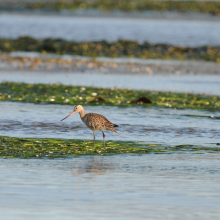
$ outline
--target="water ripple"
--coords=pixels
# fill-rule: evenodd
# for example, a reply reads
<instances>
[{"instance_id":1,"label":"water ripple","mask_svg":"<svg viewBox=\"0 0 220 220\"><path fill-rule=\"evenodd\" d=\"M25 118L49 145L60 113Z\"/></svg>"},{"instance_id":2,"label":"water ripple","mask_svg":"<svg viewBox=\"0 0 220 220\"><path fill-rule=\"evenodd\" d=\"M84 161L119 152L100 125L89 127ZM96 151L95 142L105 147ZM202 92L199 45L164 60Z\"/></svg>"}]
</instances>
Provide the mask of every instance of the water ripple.
<instances>
[{"instance_id":1,"label":"water ripple","mask_svg":"<svg viewBox=\"0 0 220 220\"><path fill-rule=\"evenodd\" d=\"M152 108L134 107L126 108L102 106L85 106L86 112L94 112L102 114L109 118L109 120L120 125L117 129L117 135L106 130L106 140L141 141L152 143L171 145L188 144L201 144L216 143L220 142L219 113L212 113L207 111L189 110L178 110L167 108ZM1 135L22 137L55 138L78 139L93 139L92 131L85 126L77 114L62 122L60 121L64 116L68 114L73 110L73 106L57 105L41 105L25 103L5 102L1 102L1 107L0 114L5 116L0 121L0 127ZM96 131L97 139L102 139L102 133Z\"/></svg>"}]
</instances>

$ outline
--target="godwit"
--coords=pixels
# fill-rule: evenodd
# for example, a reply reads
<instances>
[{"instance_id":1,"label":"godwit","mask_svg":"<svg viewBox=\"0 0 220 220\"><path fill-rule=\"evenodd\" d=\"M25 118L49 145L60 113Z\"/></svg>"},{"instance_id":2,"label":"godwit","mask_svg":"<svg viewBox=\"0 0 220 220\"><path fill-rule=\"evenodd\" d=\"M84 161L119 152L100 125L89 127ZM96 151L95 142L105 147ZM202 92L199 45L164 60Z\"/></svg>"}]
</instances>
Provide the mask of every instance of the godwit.
<instances>
[{"instance_id":1,"label":"godwit","mask_svg":"<svg viewBox=\"0 0 220 220\"><path fill-rule=\"evenodd\" d=\"M77 112L79 112L81 119L85 124L86 126L92 130L93 130L94 139L93 142L93 147L95 144L95 131L98 130L102 131L103 135L103 146L105 149L105 135L103 131L104 130L109 130L115 133L117 133L113 127L118 127L118 125L114 124L108 120L105 116L98 114L94 113L90 113L86 114L84 108L80 105L76 105L73 111L67 116L60 121L62 121L66 119L68 117Z\"/></svg>"}]
</instances>

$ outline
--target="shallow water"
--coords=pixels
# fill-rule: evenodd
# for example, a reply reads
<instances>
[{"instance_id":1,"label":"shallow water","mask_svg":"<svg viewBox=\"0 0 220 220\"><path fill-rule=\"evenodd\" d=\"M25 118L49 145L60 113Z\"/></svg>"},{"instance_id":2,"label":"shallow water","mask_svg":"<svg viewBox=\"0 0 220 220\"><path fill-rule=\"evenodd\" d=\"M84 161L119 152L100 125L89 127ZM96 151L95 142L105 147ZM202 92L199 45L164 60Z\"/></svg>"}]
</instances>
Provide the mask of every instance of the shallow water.
<instances>
[{"instance_id":1,"label":"shallow water","mask_svg":"<svg viewBox=\"0 0 220 220\"><path fill-rule=\"evenodd\" d=\"M90 86L111 88L112 87L136 89L140 90L142 89L147 90L162 91L181 92L204 93L212 95L220 95L220 75L160 75L138 74L129 75L121 74L86 73L56 72L44 72L22 71L0 71L0 82L3 81L24 82L27 83L59 83L69 85Z\"/></svg>"},{"instance_id":2,"label":"shallow water","mask_svg":"<svg viewBox=\"0 0 220 220\"><path fill-rule=\"evenodd\" d=\"M52 160L46 159L30 159L26 160L18 159L0 159L0 211L2 219L56 219L80 219L172 219L218 219L220 216L220 187L219 183L220 179L220 154L214 154L192 155L184 154L178 155L174 154L168 155L161 155L149 154L140 156L124 155L110 156L106 157L100 156L89 156L75 157L68 159L56 159Z\"/></svg>"},{"instance_id":3,"label":"shallow water","mask_svg":"<svg viewBox=\"0 0 220 220\"><path fill-rule=\"evenodd\" d=\"M111 42L123 39L137 41L141 43L148 41L152 43L166 43L175 45L186 46L220 45L219 37L220 35L220 22L216 21L184 20L148 19L110 18L81 17L63 16L24 15L6 14L1 14L0 19L0 38L17 38L20 36L31 36L38 39L49 38L58 38L77 41L95 41L106 40Z\"/></svg>"},{"instance_id":4,"label":"shallow water","mask_svg":"<svg viewBox=\"0 0 220 220\"><path fill-rule=\"evenodd\" d=\"M216 146L220 141L220 129L219 124L220 116L220 112L213 112L193 110L177 110L169 108L157 108L151 107L147 108L141 107L132 107L126 108L102 106L85 106L86 113L93 112L103 114L112 122L120 126L115 129L119 132L116 134L106 130L106 141L111 140L134 141L138 142L141 141L149 143L164 144L168 146L186 144ZM73 106L63 105L46 105L10 102L0 102L0 115L4 115L4 118L0 118L0 127L1 135L19 137L57 138L76 139L93 139L93 135L91 130L87 128L81 120L78 114L74 115L62 122L60 120L73 111ZM97 130L96 135L96 140L102 140L102 133Z\"/></svg>"}]
</instances>

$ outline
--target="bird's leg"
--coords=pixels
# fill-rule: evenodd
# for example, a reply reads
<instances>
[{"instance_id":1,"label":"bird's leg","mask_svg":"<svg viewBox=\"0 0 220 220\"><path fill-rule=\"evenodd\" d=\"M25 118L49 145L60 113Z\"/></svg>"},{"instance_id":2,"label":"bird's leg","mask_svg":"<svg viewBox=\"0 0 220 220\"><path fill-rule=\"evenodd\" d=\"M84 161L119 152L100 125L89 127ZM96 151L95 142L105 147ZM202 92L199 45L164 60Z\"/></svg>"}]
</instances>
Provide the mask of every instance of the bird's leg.
<instances>
[{"instance_id":1,"label":"bird's leg","mask_svg":"<svg viewBox=\"0 0 220 220\"><path fill-rule=\"evenodd\" d=\"M94 139L93 142L93 147L95 147L95 131L93 130Z\"/></svg>"},{"instance_id":2,"label":"bird's leg","mask_svg":"<svg viewBox=\"0 0 220 220\"><path fill-rule=\"evenodd\" d=\"M103 136L103 146L105 149L105 135L103 131L102 130Z\"/></svg>"}]
</instances>

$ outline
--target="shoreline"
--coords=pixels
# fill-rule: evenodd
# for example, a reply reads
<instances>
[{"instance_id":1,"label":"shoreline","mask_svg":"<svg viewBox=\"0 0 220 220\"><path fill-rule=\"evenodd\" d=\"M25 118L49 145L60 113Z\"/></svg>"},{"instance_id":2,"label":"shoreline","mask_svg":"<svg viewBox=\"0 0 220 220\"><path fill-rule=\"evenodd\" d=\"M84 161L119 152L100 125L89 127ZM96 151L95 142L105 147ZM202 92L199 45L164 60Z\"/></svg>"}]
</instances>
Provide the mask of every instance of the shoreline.
<instances>
[{"instance_id":1,"label":"shoreline","mask_svg":"<svg viewBox=\"0 0 220 220\"><path fill-rule=\"evenodd\" d=\"M156 20L162 20L160 19L167 20L175 21L178 20L187 21L191 20L196 21L219 22L220 20L220 16L216 15L206 14L208 13L194 12L189 12L167 11L137 11L125 12L117 10L107 11L98 10L92 9L79 9L77 10L73 10L71 11L67 10L63 10L59 12L52 11L46 10L24 10L4 11L0 11L0 16L3 15L8 15L35 16L43 16L66 17L76 17L82 18L80 17L91 18L110 18L133 19Z\"/></svg>"},{"instance_id":2,"label":"shoreline","mask_svg":"<svg viewBox=\"0 0 220 220\"><path fill-rule=\"evenodd\" d=\"M184 60L172 60L150 59L126 58L115 58L99 57L95 58L79 56L65 55L48 54L42 55L41 53L29 52L13 52L8 54L4 53L0 54L0 67L1 71L18 71L45 72L49 73L50 72L56 73L60 72L73 73L84 73L119 74L138 74L161 75L220 75L220 64L213 62L198 61Z\"/></svg>"}]
</instances>

